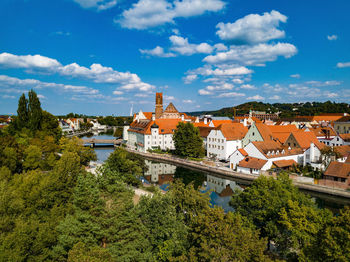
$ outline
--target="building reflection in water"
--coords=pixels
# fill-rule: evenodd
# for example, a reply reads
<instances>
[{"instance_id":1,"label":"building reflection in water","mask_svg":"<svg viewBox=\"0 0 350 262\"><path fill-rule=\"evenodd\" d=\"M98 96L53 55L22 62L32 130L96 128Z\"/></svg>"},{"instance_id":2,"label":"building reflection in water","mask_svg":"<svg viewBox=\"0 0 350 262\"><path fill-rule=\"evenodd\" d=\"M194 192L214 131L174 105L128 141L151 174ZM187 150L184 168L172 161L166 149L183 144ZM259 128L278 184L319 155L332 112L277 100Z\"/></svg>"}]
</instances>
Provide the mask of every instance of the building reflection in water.
<instances>
[{"instance_id":1,"label":"building reflection in water","mask_svg":"<svg viewBox=\"0 0 350 262\"><path fill-rule=\"evenodd\" d=\"M176 171L176 166L169 164L157 162L149 161L150 160L145 160L145 162L148 168L148 171L144 173L144 178L150 183L152 183L160 185L168 184L174 180L174 175Z\"/></svg>"}]
</instances>

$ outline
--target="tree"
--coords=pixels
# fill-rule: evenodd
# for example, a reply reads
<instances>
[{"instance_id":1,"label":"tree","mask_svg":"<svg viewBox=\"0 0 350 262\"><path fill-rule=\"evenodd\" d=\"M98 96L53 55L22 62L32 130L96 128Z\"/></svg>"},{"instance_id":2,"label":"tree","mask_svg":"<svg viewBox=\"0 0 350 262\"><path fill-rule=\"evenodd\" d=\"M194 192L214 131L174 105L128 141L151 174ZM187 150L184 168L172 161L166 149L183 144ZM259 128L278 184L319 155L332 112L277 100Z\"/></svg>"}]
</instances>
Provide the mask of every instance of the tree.
<instances>
[{"instance_id":1,"label":"tree","mask_svg":"<svg viewBox=\"0 0 350 262\"><path fill-rule=\"evenodd\" d=\"M276 241L279 235L280 229L280 213L283 208L288 208L288 201L290 200L295 201L301 205L311 207L315 207L315 205L310 198L304 194L299 192L287 175L282 174L277 178L261 176L253 182L251 186L242 191L237 192L231 199L230 204L235 210L252 221L257 228L261 230L262 237L268 237L269 242L272 240Z\"/></svg>"},{"instance_id":2,"label":"tree","mask_svg":"<svg viewBox=\"0 0 350 262\"><path fill-rule=\"evenodd\" d=\"M26 95L22 94L19 100L18 105L16 122L16 126L17 130L20 130L24 127L28 127L28 119L29 121L28 114L28 101L25 96Z\"/></svg>"},{"instance_id":3,"label":"tree","mask_svg":"<svg viewBox=\"0 0 350 262\"><path fill-rule=\"evenodd\" d=\"M203 213L193 218L193 225L191 228L191 246L189 253L190 261L218 261L222 262L235 261L271 261L268 257L263 254L266 246L266 239L259 239L259 234L257 230L253 229L253 226L239 214L230 212L226 214L222 208L215 207L215 208L208 209Z\"/></svg>"},{"instance_id":4,"label":"tree","mask_svg":"<svg viewBox=\"0 0 350 262\"><path fill-rule=\"evenodd\" d=\"M32 90L28 92L29 101L28 106L29 126L30 130L33 132L34 132L40 129L41 125L42 117L42 113L41 104L39 99L35 91Z\"/></svg>"},{"instance_id":5,"label":"tree","mask_svg":"<svg viewBox=\"0 0 350 262\"><path fill-rule=\"evenodd\" d=\"M112 257L108 249L107 249L97 246L90 247L81 242L77 242L79 243L75 244L68 254L68 262L107 262L112 261Z\"/></svg>"},{"instance_id":6,"label":"tree","mask_svg":"<svg viewBox=\"0 0 350 262\"><path fill-rule=\"evenodd\" d=\"M339 216L335 216L321 229L313 240L314 240L311 246L307 246L304 251L301 261L318 261L322 262L341 261L350 261L350 207L345 207L342 211L341 209Z\"/></svg>"},{"instance_id":7,"label":"tree","mask_svg":"<svg viewBox=\"0 0 350 262\"><path fill-rule=\"evenodd\" d=\"M335 161L336 159L341 157L340 153L335 149L332 147L327 146L322 149L321 150L322 159L322 163L326 170L331 161Z\"/></svg>"},{"instance_id":8,"label":"tree","mask_svg":"<svg viewBox=\"0 0 350 262\"><path fill-rule=\"evenodd\" d=\"M45 136L53 136L57 144L62 135L62 131L59 125L57 118L55 116L44 110L42 112L42 116L40 126L42 131L44 132Z\"/></svg>"},{"instance_id":9,"label":"tree","mask_svg":"<svg viewBox=\"0 0 350 262\"><path fill-rule=\"evenodd\" d=\"M24 169L28 170L29 169L35 169L39 167L42 159L42 153L39 147L38 147L34 145L30 145L25 151L24 153L25 157L23 164Z\"/></svg>"},{"instance_id":10,"label":"tree","mask_svg":"<svg viewBox=\"0 0 350 262\"><path fill-rule=\"evenodd\" d=\"M191 157L198 158L204 156L204 152L203 141L200 136L199 129L195 127L192 123L187 123L179 122L173 136L175 147L175 154L180 156L187 157Z\"/></svg>"}]
</instances>

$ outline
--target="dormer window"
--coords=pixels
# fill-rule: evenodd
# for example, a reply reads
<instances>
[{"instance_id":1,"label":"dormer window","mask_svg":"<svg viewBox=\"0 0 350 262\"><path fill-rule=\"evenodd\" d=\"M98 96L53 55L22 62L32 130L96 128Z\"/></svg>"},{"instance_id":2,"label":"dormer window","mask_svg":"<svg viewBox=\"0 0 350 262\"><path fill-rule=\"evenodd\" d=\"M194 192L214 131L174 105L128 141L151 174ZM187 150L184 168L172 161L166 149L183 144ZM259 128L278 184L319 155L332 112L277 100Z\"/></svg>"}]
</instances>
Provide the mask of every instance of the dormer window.
<instances>
[{"instance_id":1,"label":"dormer window","mask_svg":"<svg viewBox=\"0 0 350 262\"><path fill-rule=\"evenodd\" d=\"M161 132L164 132L164 129L161 129Z\"/></svg>"}]
</instances>

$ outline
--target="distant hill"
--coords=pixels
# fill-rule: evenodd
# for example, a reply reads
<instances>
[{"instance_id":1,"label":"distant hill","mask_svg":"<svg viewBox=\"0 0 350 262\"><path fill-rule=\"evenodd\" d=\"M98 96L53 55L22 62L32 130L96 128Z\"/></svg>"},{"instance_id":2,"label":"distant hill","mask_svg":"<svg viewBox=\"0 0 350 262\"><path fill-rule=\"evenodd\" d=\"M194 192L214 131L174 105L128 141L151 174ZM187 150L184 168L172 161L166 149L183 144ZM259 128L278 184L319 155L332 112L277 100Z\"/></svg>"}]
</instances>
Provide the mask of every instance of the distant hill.
<instances>
[{"instance_id":1,"label":"distant hill","mask_svg":"<svg viewBox=\"0 0 350 262\"><path fill-rule=\"evenodd\" d=\"M346 103L337 103L328 101L326 102L317 102L295 103L274 103L274 104L259 102L248 102L234 107L236 110L236 115L248 114L250 110L259 111L264 111L267 113L275 113L280 112L280 118L284 118L296 116L309 116L318 115L324 113L350 113L350 104ZM204 115L223 116L232 117L234 111L233 107L228 107L217 110L210 111L206 111L188 112L189 115L195 116Z\"/></svg>"}]
</instances>

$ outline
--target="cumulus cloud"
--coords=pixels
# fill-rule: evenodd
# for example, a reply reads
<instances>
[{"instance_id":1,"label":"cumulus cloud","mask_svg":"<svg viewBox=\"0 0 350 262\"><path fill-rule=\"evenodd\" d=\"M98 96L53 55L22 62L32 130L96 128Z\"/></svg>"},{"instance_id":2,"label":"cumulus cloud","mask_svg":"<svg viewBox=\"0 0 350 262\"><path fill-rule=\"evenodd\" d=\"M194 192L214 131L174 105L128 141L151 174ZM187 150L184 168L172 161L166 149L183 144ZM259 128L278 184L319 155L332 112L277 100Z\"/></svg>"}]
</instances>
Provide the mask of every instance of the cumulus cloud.
<instances>
[{"instance_id":1,"label":"cumulus cloud","mask_svg":"<svg viewBox=\"0 0 350 262\"><path fill-rule=\"evenodd\" d=\"M105 10L113 7L117 4L117 0L72 0L77 3L83 8L88 9L90 8L95 9L99 11Z\"/></svg>"},{"instance_id":2,"label":"cumulus cloud","mask_svg":"<svg viewBox=\"0 0 350 262\"><path fill-rule=\"evenodd\" d=\"M74 77L93 81L97 83L114 84L120 84L122 89L138 89L142 91L145 91L156 88L154 86L141 81L137 74L126 72L119 72L110 67L106 67L99 64L93 64L88 68L80 65L76 63L72 63L67 65L63 65L55 59L54 59L39 55L30 55L20 56L7 53L2 53L0 56L0 66L8 68L24 68L30 71L45 71L46 73L53 74L57 73L64 76Z\"/></svg>"},{"instance_id":3,"label":"cumulus cloud","mask_svg":"<svg viewBox=\"0 0 350 262\"><path fill-rule=\"evenodd\" d=\"M189 84L196 80L198 77L196 74L192 74L188 75L184 77L183 76L183 80L185 84Z\"/></svg>"},{"instance_id":4,"label":"cumulus cloud","mask_svg":"<svg viewBox=\"0 0 350 262\"><path fill-rule=\"evenodd\" d=\"M314 87L318 87L333 86L337 86L341 84L343 82L334 80L326 81L316 81L312 80L314 81L308 81L304 83L306 84Z\"/></svg>"},{"instance_id":5,"label":"cumulus cloud","mask_svg":"<svg viewBox=\"0 0 350 262\"><path fill-rule=\"evenodd\" d=\"M350 62L340 62L338 63L337 64L338 69L339 68L343 68L350 67Z\"/></svg>"},{"instance_id":6,"label":"cumulus cloud","mask_svg":"<svg viewBox=\"0 0 350 262\"><path fill-rule=\"evenodd\" d=\"M212 95L213 93L208 91L204 89L200 89L199 91L198 89L198 93L201 95Z\"/></svg>"},{"instance_id":7,"label":"cumulus cloud","mask_svg":"<svg viewBox=\"0 0 350 262\"><path fill-rule=\"evenodd\" d=\"M281 22L286 23L288 17L274 10L269 13L267 12L262 15L256 14L250 14L238 20L233 23L219 23L216 27L220 29L215 33L223 40L228 40L240 44L252 44L263 43L273 39L279 39L285 37L285 33L283 30L279 30L278 28Z\"/></svg>"},{"instance_id":8,"label":"cumulus cloud","mask_svg":"<svg viewBox=\"0 0 350 262\"><path fill-rule=\"evenodd\" d=\"M256 96L252 96L245 98L248 100L264 100L264 97L263 97L259 95L254 95Z\"/></svg>"},{"instance_id":9,"label":"cumulus cloud","mask_svg":"<svg viewBox=\"0 0 350 262\"><path fill-rule=\"evenodd\" d=\"M279 100L282 98L280 96L276 95L273 96L269 98L272 100Z\"/></svg>"},{"instance_id":10,"label":"cumulus cloud","mask_svg":"<svg viewBox=\"0 0 350 262\"><path fill-rule=\"evenodd\" d=\"M213 69L209 66L204 66L191 71L190 72L190 73L199 74L205 76L237 76L251 74L253 71L243 66L235 66L223 68L217 68Z\"/></svg>"},{"instance_id":11,"label":"cumulus cloud","mask_svg":"<svg viewBox=\"0 0 350 262\"><path fill-rule=\"evenodd\" d=\"M174 18L196 16L204 14L206 12L216 12L222 10L226 4L220 0L183 0L181 1L177 0L170 2L166 0L140 0L136 3L134 3L130 9L126 10L122 13L120 18L114 20L125 28L142 30L162 25L168 23L174 23Z\"/></svg>"},{"instance_id":12,"label":"cumulus cloud","mask_svg":"<svg viewBox=\"0 0 350 262\"><path fill-rule=\"evenodd\" d=\"M67 85L63 84L48 82L44 82L39 80L33 79L21 79L4 75L0 75L0 87L7 88L9 92L13 91L14 93L23 92L23 90L28 90L32 88L39 89L53 89L59 91L71 92L75 93L88 94L98 94L99 92L98 90L84 86Z\"/></svg>"},{"instance_id":13,"label":"cumulus cloud","mask_svg":"<svg viewBox=\"0 0 350 262\"><path fill-rule=\"evenodd\" d=\"M139 49L139 51L143 54L150 55L150 56L167 57L175 57L176 55L172 53L165 53L163 48L159 46L158 46L153 49Z\"/></svg>"},{"instance_id":14,"label":"cumulus cloud","mask_svg":"<svg viewBox=\"0 0 350 262\"><path fill-rule=\"evenodd\" d=\"M236 63L246 65L251 65L260 66L264 65L268 61L274 61L280 56L287 58L294 56L297 52L297 48L293 45L288 43L278 43L276 44L260 44L252 46L231 46L229 51L225 52L220 52L214 55L211 55L204 58L203 61L211 64L230 63Z\"/></svg>"},{"instance_id":15,"label":"cumulus cloud","mask_svg":"<svg viewBox=\"0 0 350 262\"><path fill-rule=\"evenodd\" d=\"M229 93L222 93L217 96L218 98L231 97L242 97L246 95L243 93L231 92L227 92Z\"/></svg>"},{"instance_id":16,"label":"cumulus cloud","mask_svg":"<svg viewBox=\"0 0 350 262\"><path fill-rule=\"evenodd\" d=\"M331 41L337 40L338 36L336 35L329 35L328 34L327 39Z\"/></svg>"},{"instance_id":17,"label":"cumulus cloud","mask_svg":"<svg viewBox=\"0 0 350 262\"><path fill-rule=\"evenodd\" d=\"M257 89L254 85L248 84L244 84L246 85L241 85L240 88L243 89L252 90Z\"/></svg>"},{"instance_id":18,"label":"cumulus cloud","mask_svg":"<svg viewBox=\"0 0 350 262\"><path fill-rule=\"evenodd\" d=\"M232 90L234 87L234 85L229 83L223 83L222 85L208 86L205 88L210 91L219 90Z\"/></svg>"},{"instance_id":19,"label":"cumulus cloud","mask_svg":"<svg viewBox=\"0 0 350 262\"><path fill-rule=\"evenodd\" d=\"M187 100L182 100L183 103L194 103L195 101L189 99Z\"/></svg>"},{"instance_id":20,"label":"cumulus cloud","mask_svg":"<svg viewBox=\"0 0 350 262\"><path fill-rule=\"evenodd\" d=\"M117 95L121 95L124 93L122 91L116 90L112 92L114 93L112 94Z\"/></svg>"}]
</instances>

